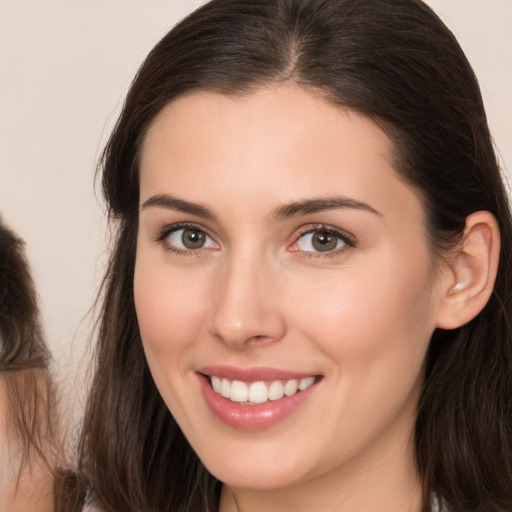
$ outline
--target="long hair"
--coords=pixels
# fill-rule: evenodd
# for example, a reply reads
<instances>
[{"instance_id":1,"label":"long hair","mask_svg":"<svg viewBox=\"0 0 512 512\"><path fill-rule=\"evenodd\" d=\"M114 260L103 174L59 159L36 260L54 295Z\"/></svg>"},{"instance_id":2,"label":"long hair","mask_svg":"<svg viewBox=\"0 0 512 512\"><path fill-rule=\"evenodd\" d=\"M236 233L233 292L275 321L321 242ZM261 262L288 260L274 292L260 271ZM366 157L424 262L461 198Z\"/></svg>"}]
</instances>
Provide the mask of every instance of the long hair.
<instances>
[{"instance_id":1,"label":"long hair","mask_svg":"<svg viewBox=\"0 0 512 512\"><path fill-rule=\"evenodd\" d=\"M179 96L195 91L204 90L236 95L290 81L334 104L357 111L380 125L395 145L394 166L405 181L420 192L426 213L426 229L433 251L439 254L460 242L467 215L479 210L488 210L497 218L503 241L496 283L488 304L474 320L456 330L434 332L428 353L426 374L415 427L415 453L427 512L433 494L454 511L512 511L512 330L512 220L475 75L454 36L428 7L418 0L212 0L179 23L151 51L136 75L101 162L103 190L115 228L115 242L103 286L103 306L96 356L96 371L86 411L81 442L79 475L88 486L89 493L105 511L215 511L218 506L220 483L209 475L188 444L155 387L142 348L133 299L133 279L138 223L139 181L139 155L144 136L159 110Z\"/></svg>"},{"instance_id":2,"label":"long hair","mask_svg":"<svg viewBox=\"0 0 512 512\"><path fill-rule=\"evenodd\" d=\"M31 472L34 466L42 467L44 473L50 475L48 495L52 494L51 481L55 463L57 430L53 384L48 369L50 358L42 333L39 317L35 289L30 273L29 267L23 252L23 242L0 221L0 387L2 391L2 406L6 414L6 432L2 432L1 436L6 436L7 444L12 455L9 462L16 467L11 468L12 479L19 482L25 472Z\"/></svg>"}]
</instances>

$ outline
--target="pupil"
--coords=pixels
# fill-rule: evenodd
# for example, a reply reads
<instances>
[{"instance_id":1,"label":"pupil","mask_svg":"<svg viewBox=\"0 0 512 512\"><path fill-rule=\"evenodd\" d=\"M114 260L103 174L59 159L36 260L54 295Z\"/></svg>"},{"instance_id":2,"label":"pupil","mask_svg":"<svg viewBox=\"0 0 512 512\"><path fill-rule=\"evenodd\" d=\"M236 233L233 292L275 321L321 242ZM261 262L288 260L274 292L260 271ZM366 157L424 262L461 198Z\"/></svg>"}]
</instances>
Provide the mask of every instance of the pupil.
<instances>
[{"instance_id":1,"label":"pupil","mask_svg":"<svg viewBox=\"0 0 512 512\"><path fill-rule=\"evenodd\" d=\"M329 233L320 231L321 232L316 232L313 236L312 243L316 250L323 252L329 251L335 249L337 244L337 238Z\"/></svg>"},{"instance_id":2,"label":"pupil","mask_svg":"<svg viewBox=\"0 0 512 512\"><path fill-rule=\"evenodd\" d=\"M205 234L201 231L190 229L185 229L182 236L182 241L184 246L189 249L198 249L204 246L205 240Z\"/></svg>"}]
</instances>

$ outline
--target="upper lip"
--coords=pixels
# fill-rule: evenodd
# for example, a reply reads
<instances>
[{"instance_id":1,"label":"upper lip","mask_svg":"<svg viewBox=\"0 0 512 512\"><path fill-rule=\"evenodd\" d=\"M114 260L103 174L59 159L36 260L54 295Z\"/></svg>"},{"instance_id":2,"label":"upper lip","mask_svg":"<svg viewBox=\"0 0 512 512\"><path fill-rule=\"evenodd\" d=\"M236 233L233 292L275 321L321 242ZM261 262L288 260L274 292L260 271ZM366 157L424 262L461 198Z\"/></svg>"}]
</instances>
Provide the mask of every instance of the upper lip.
<instances>
[{"instance_id":1,"label":"upper lip","mask_svg":"<svg viewBox=\"0 0 512 512\"><path fill-rule=\"evenodd\" d=\"M231 380L238 380L244 382L271 381L278 380L283 380L300 379L310 377L315 377L319 375L318 373L305 371L296 371L285 369L281 369L269 367L255 367L247 368L224 365L212 365L199 368L196 372L210 376L214 376Z\"/></svg>"}]
</instances>

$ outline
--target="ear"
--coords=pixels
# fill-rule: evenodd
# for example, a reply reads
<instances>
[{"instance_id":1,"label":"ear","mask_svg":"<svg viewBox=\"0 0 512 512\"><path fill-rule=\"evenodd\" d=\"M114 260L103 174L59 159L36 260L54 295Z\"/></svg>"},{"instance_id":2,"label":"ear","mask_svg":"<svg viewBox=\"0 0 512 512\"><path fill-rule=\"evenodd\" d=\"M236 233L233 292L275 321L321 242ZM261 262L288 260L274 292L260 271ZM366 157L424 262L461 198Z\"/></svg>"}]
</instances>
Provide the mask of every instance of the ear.
<instances>
[{"instance_id":1,"label":"ear","mask_svg":"<svg viewBox=\"0 0 512 512\"><path fill-rule=\"evenodd\" d=\"M488 211L479 211L469 215L466 219L465 229L461 243L447 259L447 268L442 279L442 295L437 317L437 327L444 329L455 329L465 324L477 316L487 303L492 292L497 273L500 249L500 233L496 218Z\"/></svg>"}]
</instances>

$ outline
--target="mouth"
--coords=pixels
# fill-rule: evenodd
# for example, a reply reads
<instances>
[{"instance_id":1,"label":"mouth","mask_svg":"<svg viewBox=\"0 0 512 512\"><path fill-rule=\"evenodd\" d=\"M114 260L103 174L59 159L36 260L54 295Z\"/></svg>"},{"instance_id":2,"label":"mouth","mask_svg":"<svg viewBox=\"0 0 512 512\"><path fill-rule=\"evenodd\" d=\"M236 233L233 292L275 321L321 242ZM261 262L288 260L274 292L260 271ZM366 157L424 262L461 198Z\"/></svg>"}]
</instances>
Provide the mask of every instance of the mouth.
<instances>
[{"instance_id":1,"label":"mouth","mask_svg":"<svg viewBox=\"0 0 512 512\"><path fill-rule=\"evenodd\" d=\"M323 376L319 375L259 368L251 369L237 369L232 367L216 366L202 369L196 372L206 404L216 418L230 427L243 430L259 430L269 428L282 422L288 417L301 409L318 388Z\"/></svg>"},{"instance_id":2,"label":"mouth","mask_svg":"<svg viewBox=\"0 0 512 512\"><path fill-rule=\"evenodd\" d=\"M239 403L243 405L259 405L268 402L280 400L284 397L290 397L311 387L321 376L310 376L297 379L280 379L269 381L263 381L245 382L241 380L232 380L214 375L204 375L210 382L211 386L215 393L232 402Z\"/></svg>"}]
</instances>

